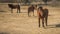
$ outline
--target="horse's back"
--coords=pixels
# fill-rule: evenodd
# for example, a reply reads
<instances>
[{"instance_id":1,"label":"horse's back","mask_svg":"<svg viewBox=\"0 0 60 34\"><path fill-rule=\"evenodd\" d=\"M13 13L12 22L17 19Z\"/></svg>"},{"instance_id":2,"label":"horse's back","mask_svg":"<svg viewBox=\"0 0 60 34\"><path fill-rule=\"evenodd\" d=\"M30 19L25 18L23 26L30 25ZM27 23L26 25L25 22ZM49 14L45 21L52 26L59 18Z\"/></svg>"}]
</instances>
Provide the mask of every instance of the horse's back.
<instances>
[{"instance_id":1,"label":"horse's back","mask_svg":"<svg viewBox=\"0 0 60 34\"><path fill-rule=\"evenodd\" d=\"M28 11L34 11L34 7L30 6L32 7L28 7Z\"/></svg>"},{"instance_id":2,"label":"horse's back","mask_svg":"<svg viewBox=\"0 0 60 34\"><path fill-rule=\"evenodd\" d=\"M9 4L7 5L11 8L15 8L13 9L17 8L20 8L20 5Z\"/></svg>"}]
</instances>

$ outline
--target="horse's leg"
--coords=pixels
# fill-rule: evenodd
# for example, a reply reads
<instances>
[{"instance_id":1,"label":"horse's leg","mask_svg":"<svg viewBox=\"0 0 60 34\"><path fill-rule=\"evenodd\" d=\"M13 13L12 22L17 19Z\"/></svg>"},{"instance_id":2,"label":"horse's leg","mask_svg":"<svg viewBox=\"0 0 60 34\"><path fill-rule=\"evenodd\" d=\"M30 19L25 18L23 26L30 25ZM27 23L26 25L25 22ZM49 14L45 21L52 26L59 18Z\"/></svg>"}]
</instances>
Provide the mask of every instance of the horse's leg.
<instances>
[{"instance_id":1,"label":"horse's leg","mask_svg":"<svg viewBox=\"0 0 60 34\"><path fill-rule=\"evenodd\" d=\"M48 17L45 17L45 23L47 27L47 21Z\"/></svg>"},{"instance_id":2,"label":"horse's leg","mask_svg":"<svg viewBox=\"0 0 60 34\"><path fill-rule=\"evenodd\" d=\"M38 22L40 28L40 16L38 16Z\"/></svg>"},{"instance_id":3,"label":"horse's leg","mask_svg":"<svg viewBox=\"0 0 60 34\"><path fill-rule=\"evenodd\" d=\"M17 9L17 14L18 12L18 7Z\"/></svg>"},{"instance_id":4,"label":"horse's leg","mask_svg":"<svg viewBox=\"0 0 60 34\"><path fill-rule=\"evenodd\" d=\"M28 9L28 16L31 16L29 15L30 11Z\"/></svg>"},{"instance_id":5,"label":"horse's leg","mask_svg":"<svg viewBox=\"0 0 60 34\"><path fill-rule=\"evenodd\" d=\"M20 7L19 9L19 14L20 12Z\"/></svg>"},{"instance_id":6,"label":"horse's leg","mask_svg":"<svg viewBox=\"0 0 60 34\"><path fill-rule=\"evenodd\" d=\"M19 13L19 10L18 12L19 8L17 8L17 13Z\"/></svg>"},{"instance_id":7,"label":"horse's leg","mask_svg":"<svg viewBox=\"0 0 60 34\"><path fill-rule=\"evenodd\" d=\"M19 14L20 12L20 5L19 7Z\"/></svg>"},{"instance_id":8,"label":"horse's leg","mask_svg":"<svg viewBox=\"0 0 60 34\"><path fill-rule=\"evenodd\" d=\"M44 28L44 18L42 18L42 25Z\"/></svg>"},{"instance_id":9,"label":"horse's leg","mask_svg":"<svg viewBox=\"0 0 60 34\"><path fill-rule=\"evenodd\" d=\"M11 13L13 13L13 9L11 7Z\"/></svg>"},{"instance_id":10,"label":"horse's leg","mask_svg":"<svg viewBox=\"0 0 60 34\"><path fill-rule=\"evenodd\" d=\"M34 15L34 10L33 12L33 17Z\"/></svg>"},{"instance_id":11,"label":"horse's leg","mask_svg":"<svg viewBox=\"0 0 60 34\"><path fill-rule=\"evenodd\" d=\"M40 18L38 18L39 26L40 28Z\"/></svg>"},{"instance_id":12,"label":"horse's leg","mask_svg":"<svg viewBox=\"0 0 60 34\"><path fill-rule=\"evenodd\" d=\"M20 13L20 6L18 6L17 9L19 10L18 13Z\"/></svg>"}]
</instances>

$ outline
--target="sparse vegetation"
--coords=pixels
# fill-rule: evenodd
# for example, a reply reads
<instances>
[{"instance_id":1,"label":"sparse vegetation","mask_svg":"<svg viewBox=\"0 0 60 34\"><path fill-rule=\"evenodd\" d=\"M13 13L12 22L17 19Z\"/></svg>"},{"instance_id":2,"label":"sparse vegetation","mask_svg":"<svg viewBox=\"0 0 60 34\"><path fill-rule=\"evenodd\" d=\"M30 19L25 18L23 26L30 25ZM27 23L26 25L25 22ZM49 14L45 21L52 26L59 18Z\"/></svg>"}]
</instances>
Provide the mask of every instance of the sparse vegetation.
<instances>
[{"instance_id":1,"label":"sparse vegetation","mask_svg":"<svg viewBox=\"0 0 60 34\"><path fill-rule=\"evenodd\" d=\"M60 0L56 0L59 1L60 1Z\"/></svg>"},{"instance_id":2,"label":"sparse vegetation","mask_svg":"<svg viewBox=\"0 0 60 34\"><path fill-rule=\"evenodd\" d=\"M51 0L43 0L44 3L47 4L47 2L53 1Z\"/></svg>"}]
</instances>

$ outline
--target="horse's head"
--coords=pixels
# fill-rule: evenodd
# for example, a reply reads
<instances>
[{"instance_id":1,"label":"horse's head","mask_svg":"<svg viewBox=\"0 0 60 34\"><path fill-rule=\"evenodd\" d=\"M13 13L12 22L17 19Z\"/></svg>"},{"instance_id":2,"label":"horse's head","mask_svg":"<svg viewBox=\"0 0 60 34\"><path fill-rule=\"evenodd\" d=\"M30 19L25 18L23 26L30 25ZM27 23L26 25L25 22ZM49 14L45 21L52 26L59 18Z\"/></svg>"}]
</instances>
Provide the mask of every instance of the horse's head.
<instances>
[{"instance_id":1,"label":"horse's head","mask_svg":"<svg viewBox=\"0 0 60 34\"><path fill-rule=\"evenodd\" d=\"M31 5L31 7L37 8L37 5Z\"/></svg>"},{"instance_id":2,"label":"horse's head","mask_svg":"<svg viewBox=\"0 0 60 34\"><path fill-rule=\"evenodd\" d=\"M13 4L8 4L9 6Z\"/></svg>"},{"instance_id":3,"label":"horse's head","mask_svg":"<svg viewBox=\"0 0 60 34\"><path fill-rule=\"evenodd\" d=\"M11 5L13 4L8 4L9 7L13 6Z\"/></svg>"},{"instance_id":4,"label":"horse's head","mask_svg":"<svg viewBox=\"0 0 60 34\"><path fill-rule=\"evenodd\" d=\"M37 5L34 5L34 9L38 10L37 9Z\"/></svg>"},{"instance_id":5,"label":"horse's head","mask_svg":"<svg viewBox=\"0 0 60 34\"><path fill-rule=\"evenodd\" d=\"M40 6L37 10L38 16L40 15L42 18L43 14L43 7Z\"/></svg>"}]
</instances>

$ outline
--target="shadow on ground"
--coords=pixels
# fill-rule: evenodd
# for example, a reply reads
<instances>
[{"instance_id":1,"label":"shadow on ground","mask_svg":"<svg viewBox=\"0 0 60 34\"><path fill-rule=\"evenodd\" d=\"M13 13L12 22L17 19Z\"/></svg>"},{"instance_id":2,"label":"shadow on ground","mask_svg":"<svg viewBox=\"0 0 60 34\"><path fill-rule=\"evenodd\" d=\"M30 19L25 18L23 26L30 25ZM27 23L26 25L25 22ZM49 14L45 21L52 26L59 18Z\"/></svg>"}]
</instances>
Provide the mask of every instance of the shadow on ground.
<instances>
[{"instance_id":1,"label":"shadow on ground","mask_svg":"<svg viewBox=\"0 0 60 34\"><path fill-rule=\"evenodd\" d=\"M56 27L60 27L60 24L57 24Z\"/></svg>"},{"instance_id":2,"label":"shadow on ground","mask_svg":"<svg viewBox=\"0 0 60 34\"><path fill-rule=\"evenodd\" d=\"M0 12L5 12L7 11L0 10Z\"/></svg>"},{"instance_id":3,"label":"shadow on ground","mask_svg":"<svg viewBox=\"0 0 60 34\"><path fill-rule=\"evenodd\" d=\"M0 32L0 34L9 34L11 33L4 32Z\"/></svg>"},{"instance_id":4,"label":"shadow on ground","mask_svg":"<svg viewBox=\"0 0 60 34\"><path fill-rule=\"evenodd\" d=\"M55 24L53 25L48 25L48 28L60 28L60 24Z\"/></svg>"}]
</instances>

